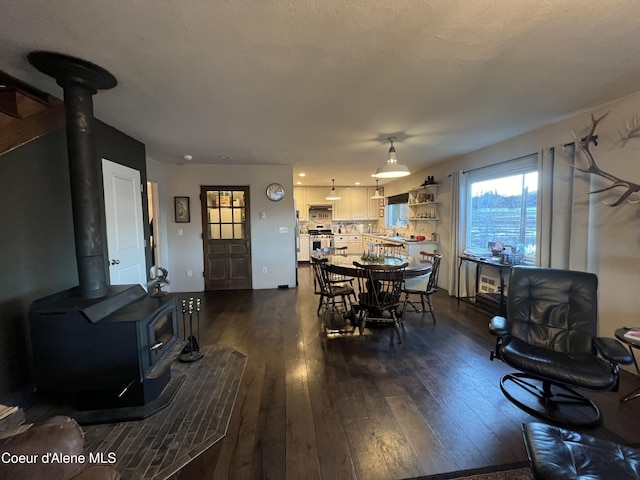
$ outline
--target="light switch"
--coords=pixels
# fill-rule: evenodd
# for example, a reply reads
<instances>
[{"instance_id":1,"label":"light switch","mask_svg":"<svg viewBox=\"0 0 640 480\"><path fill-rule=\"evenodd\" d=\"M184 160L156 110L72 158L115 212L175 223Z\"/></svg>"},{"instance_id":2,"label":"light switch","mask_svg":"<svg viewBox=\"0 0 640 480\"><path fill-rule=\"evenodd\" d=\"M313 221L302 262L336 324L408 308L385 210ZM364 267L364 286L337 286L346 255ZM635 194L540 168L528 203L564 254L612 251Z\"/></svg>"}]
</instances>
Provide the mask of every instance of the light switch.
<instances>
[{"instance_id":1,"label":"light switch","mask_svg":"<svg viewBox=\"0 0 640 480\"><path fill-rule=\"evenodd\" d=\"M183 234L183 228L178 228L177 230L177 234L178 236L182 236Z\"/></svg>"},{"instance_id":2,"label":"light switch","mask_svg":"<svg viewBox=\"0 0 640 480\"><path fill-rule=\"evenodd\" d=\"M279 233L282 234L288 233L288 227L279 227Z\"/></svg>"},{"instance_id":3,"label":"light switch","mask_svg":"<svg viewBox=\"0 0 640 480\"><path fill-rule=\"evenodd\" d=\"M266 219L266 212L260 212L259 217L261 219Z\"/></svg>"}]
</instances>

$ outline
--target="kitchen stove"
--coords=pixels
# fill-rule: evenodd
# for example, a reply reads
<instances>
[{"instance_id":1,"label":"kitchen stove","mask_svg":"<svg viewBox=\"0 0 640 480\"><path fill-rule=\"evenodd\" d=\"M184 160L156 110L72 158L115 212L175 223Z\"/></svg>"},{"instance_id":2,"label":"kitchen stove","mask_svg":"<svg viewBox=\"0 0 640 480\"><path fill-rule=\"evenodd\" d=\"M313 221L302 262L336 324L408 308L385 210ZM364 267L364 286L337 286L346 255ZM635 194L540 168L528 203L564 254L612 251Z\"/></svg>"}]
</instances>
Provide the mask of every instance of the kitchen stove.
<instances>
[{"instance_id":1,"label":"kitchen stove","mask_svg":"<svg viewBox=\"0 0 640 480\"><path fill-rule=\"evenodd\" d=\"M310 242L310 252L314 252L319 249L330 248L334 247L334 242L333 233L330 228L326 228L322 225L318 225L314 228L308 230Z\"/></svg>"}]
</instances>

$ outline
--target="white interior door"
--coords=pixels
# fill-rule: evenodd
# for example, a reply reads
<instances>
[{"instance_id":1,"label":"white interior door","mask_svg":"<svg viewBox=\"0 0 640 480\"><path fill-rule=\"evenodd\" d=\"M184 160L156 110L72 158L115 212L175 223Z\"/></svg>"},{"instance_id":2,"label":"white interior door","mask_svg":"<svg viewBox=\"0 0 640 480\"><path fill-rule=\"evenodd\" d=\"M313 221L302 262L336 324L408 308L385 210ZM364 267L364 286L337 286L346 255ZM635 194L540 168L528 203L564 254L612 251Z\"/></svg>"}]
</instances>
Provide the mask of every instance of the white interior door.
<instances>
[{"instance_id":1,"label":"white interior door","mask_svg":"<svg viewBox=\"0 0 640 480\"><path fill-rule=\"evenodd\" d=\"M139 171L102 158L108 251L110 267L110 281L111 285L132 284L140 284L146 289L147 278L146 273L145 248L142 209L142 195Z\"/></svg>"}]
</instances>

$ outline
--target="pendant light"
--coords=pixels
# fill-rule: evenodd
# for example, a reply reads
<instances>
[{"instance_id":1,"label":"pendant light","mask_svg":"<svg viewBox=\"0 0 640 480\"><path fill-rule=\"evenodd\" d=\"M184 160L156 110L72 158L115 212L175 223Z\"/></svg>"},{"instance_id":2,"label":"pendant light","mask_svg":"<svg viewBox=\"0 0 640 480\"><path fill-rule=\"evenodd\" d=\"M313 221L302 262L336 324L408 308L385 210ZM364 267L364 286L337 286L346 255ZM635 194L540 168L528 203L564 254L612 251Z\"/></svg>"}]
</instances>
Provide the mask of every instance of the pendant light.
<instances>
[{"instance_id":1,"label":"pendant light","mask_svg":"<svg viewBox=\"0 0 640 480\"><path fill-rule=\"evenodd\" d=\"M377 178L376 180L376 187L375 194L369 198L372 199L383 199L384 197L385 196L381 195L380 190L378 184L379 180Z\"/></svg>"},{"instance_id":2,"label":"pendant light","mask_svg":"<svg viewBox=\"0 0 640 480\"><path fill-rule=\"evenodd\" d=\"M341 198L337 193L335 189L335 181L336 180L332 179L332 188L330 193L326 198L326 200L340 200Z\"/></svg>"},{"instance_id":3,"label":"pendant light","mask_svg":"<svg viewBox=\"0 0 640 480\"><path fill-rule=\"evenodd\" d=\"M376 173L372 175L372 177L379 178L397 178L411 175L407 165L397 164L396 151L392 141L397 137L392 136L388 138L391 145L389 149L387 164L377 169Z\"/></svg>"}]
</instances>

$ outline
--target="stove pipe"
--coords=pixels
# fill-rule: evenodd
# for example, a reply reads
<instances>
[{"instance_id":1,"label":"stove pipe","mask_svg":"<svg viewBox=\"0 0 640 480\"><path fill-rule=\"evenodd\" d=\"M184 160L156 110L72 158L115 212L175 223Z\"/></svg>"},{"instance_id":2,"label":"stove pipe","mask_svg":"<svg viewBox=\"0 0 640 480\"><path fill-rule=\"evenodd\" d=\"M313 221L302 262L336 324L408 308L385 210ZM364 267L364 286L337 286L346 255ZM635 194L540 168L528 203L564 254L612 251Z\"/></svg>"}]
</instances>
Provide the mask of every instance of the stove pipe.
<instances>
[{"instance_id":1,"label":"stove pipe","mask_svg":"<svg viewBox=\"0 0 640 480\"><path fill-rule=\"evenodd\" d=\"M105 223L102 203L103 193L103 184L101 166L97 156L94 128L95 124L92 96L100 89L110 89L117 85L117 79L101 67L81 59L53 52L38 51L28 54L28 61L38 70L54 78L64 91L67 139L76 253L80 295L83 298L99 298L108 295L107 265L104 256L104 239Z\"/></svg>"}]
</instances>

